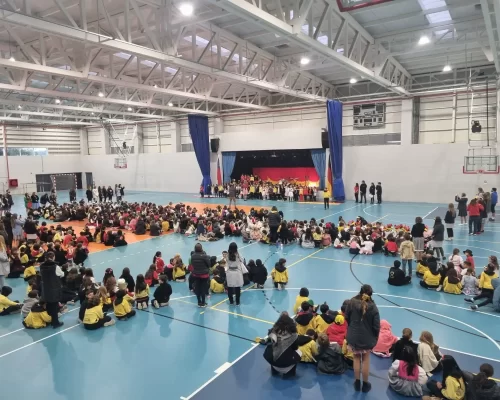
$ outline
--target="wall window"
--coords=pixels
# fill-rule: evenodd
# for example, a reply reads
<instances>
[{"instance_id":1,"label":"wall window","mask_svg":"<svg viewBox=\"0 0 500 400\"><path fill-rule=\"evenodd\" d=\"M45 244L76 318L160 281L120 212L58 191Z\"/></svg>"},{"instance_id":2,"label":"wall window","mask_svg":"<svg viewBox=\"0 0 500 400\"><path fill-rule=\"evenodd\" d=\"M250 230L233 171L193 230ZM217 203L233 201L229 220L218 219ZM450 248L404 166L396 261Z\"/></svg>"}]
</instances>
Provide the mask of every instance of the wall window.
<instances>
[{"instance_id":1,"label":"wall window","mask_svg":"<svg viewBox=\"0 0 500 400\"><path fill-rule=\"evenodd\" d=\"M401 145L401 133L389 133L387 134L375 134L357 135L353 135L343 136L343 146L346 147L364 146L381 145Z\"/></svg>"},{"instance_id":2,"label":"wall window","mask_svg":"<svg viewBox=\"0 0 500 400\"><path fill-rule=\"evenodd\" d=\"M189 143L185 144L181 144L181 152L194 152L194 148L192 143Z\"/></svg>"},{"instance_id":3,"label":"wall window","mask_svg":"<svg viewBox=\"0 0 500 400\"><path fill-rule=\"evenodd\" d=\"M48 154L48 149L46 148L42 148L20 147L8 147L7 150L7 155L10 156L47 156ZM0 155L3 156L4 154L4 148L0 146Z\"/></svg>"}]
</instances>

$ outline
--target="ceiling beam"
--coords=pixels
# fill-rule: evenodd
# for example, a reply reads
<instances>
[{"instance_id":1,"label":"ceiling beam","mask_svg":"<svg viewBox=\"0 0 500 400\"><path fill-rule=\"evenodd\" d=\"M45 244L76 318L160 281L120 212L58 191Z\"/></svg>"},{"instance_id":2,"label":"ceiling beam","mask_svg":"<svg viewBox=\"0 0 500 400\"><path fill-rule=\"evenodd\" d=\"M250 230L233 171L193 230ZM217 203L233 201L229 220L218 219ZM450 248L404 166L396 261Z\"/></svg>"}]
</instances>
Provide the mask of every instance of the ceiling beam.
<instances>
[{"instance_id":1,"label":"ceiling beam","mask_svg":"<svg viewBox=\"0 0 500 400\"><path fill-rule=\"evenodd\" d=\"M163 52L128 42L117 40L110 36L74 28L70 26L58 24L36 18L22 14L0 9L0 21L2 21L36 31L54 35L68 39L79 41L116 52L124 52L128 54L132 54L139 58L174 66L181 67L194 72L206 74L210 76L216 76L242 85L279 93L314 101L322 102L328 100L324 97L299 91L294 91L271 82L257 79L253 77L241 75L225 71L172 55L167 54ZM267 109L268 107L261 106L240 102L238 106L257 109ZM213 101L221 103L224 99L218 99L218 101Z\"/></svg>"}]
</instances>

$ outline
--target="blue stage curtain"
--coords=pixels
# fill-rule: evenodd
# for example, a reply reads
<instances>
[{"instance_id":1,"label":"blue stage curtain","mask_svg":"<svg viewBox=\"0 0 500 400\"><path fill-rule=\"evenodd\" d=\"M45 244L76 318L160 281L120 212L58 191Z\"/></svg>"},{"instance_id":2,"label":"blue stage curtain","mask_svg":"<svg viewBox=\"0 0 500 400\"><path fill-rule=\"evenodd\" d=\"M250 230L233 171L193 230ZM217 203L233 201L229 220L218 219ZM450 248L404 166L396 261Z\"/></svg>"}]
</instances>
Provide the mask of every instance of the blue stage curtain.
<instances>
[{"instance_id":1,"label":"blue stage curtain","mask_svg":"<svg viewBox=\"0 0 500 400\"><path fill-rule=\"evenodd\" d=\"M205 193L208 193L208 186L211 185L210 168L210 157L209 136L208 117L196 115L188 115L189 130L197 160L203 177L202 182Z\"/></svg>"},{"instance_id":2,"label":"blue stage curtain","mask_svg":"<svg viewBox=\"0 0 500 400\"><path fill-rule=\"evenodd\" d=\"M331 158L331 167L334 180L333 183L333 199L337 202L345 202L345 194L344 185L342 177L343 167L342 126L343 104L336 100L327 100L327 110L328 130L328 134Z\"/></svg>"},{"instance_id":3,"label":"blue stage curtain","mask_svg":"<svg viewBox=\"0 0 500 400\"><path fill-rule=\"evenodd\" d=\"M222 161L223 169L224 183L230 183L231 181L231 175L234 168L236 157L236 152L222 152Z\"/></svg>"},{"instance_id":4,"label":"blue stage curtain","mask_svg":"<svg viewBox=\"0 0 500 400\"><path fill-rule=\"evenodd\" d=\"M311 156L317 173L320 179L320 189L324 189L325 185L325 180L326 158L326 150L324 149L311 149Z\"/></svg>"}]
</instances>

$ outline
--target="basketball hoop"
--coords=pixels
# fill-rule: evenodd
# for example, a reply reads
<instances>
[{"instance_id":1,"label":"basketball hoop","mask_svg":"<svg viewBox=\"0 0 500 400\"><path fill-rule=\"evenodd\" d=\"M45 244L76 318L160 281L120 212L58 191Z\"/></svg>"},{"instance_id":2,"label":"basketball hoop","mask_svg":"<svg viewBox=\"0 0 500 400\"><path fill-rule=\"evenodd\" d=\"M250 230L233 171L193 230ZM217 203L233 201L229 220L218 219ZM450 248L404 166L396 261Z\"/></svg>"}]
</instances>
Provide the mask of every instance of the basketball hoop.
<instances>
[{"instance_id":1,"label":"basketball hoop","mask_svg":"<svg viewBox=\"0 0 500 400\"><path fill-rule=\"evenodd\" d=\"M115 158L114 163L114 168L117 169L127 169L127 160L125 157L121 157L119 158Z\"/></svg>"}]
</instances>

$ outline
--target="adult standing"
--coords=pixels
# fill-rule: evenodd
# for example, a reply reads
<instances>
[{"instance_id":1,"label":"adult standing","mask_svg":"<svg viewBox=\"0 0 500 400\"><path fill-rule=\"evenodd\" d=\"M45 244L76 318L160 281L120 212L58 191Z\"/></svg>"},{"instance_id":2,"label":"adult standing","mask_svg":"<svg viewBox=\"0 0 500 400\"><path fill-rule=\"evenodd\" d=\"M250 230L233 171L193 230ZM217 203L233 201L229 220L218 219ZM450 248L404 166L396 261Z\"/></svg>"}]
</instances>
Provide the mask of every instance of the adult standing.
<instances>
[{"instance_id":1,"label":"adult standing","mask_svg":"<svg viewBox=\"0 0 500 400\"><path fill-rule=\"evenodd\" d=\"M72 202L76 201L76 192L75 188L71 188L69 192L70 203L71 202Z\"/></svg>"},{"instance_id":2,"label":"adult standing","mask_svg":"<svg viewBox=\"0 0 500 400\"><path fill-rule=\"evenodd\" d=\"M244 284L244 279L243 274L248 273L243 261L240 256L238 252L238 248L236 243L232 242L229 246L228 251L227 267L226 276L226 281L228 289L228 296L230 305L234 304L233 296L235 296L236 306L240 305L241 288Z\"/></svg>"},{"instance_id":3,"label":"adult standing","mask_svg":"<svg viewBox=\"0 0 500 400\"><path fill-rule=\"evenodd\" d=\"M360 203L362 203L364 197L364 202L366 205L366 198L367 186L364 180L362 180L362 182L359 189L360 189L360 195L361 193L360 199Z\"/></svg>"},{"instance_id":4,"label":"adult standing","mask_svg":"<svg viewBox=\"0 0 500 400\"><path fill-rule=\"evenodd\" d=\"M6 192L6 196L10 207L9 206L9 210L14 204L13 198L12 195L8 189Z\"/></svg>"},{"instance_id":5,"label":"adult standing","mask_svg":"<svg viewBox=\"0 0 500 400\"><path fill-rule=\"evenodd\" d=\"M4 228L7 233L7 238L6 243L8 247L9 248L13 247L12 246L14 235L13 235L12 214L8 211L2 219L2 222L4 226Z\"/></svg>"},{"instance_id":6,"label":"adult standing","mask_svg":"<svg viewBox=\"0 0 500 400\"><path fill-rule=\"evenodd\" d=\"M208 292L209 273L210 263L210 257L204 252L201 244L197 243L194 248L194 252L191 256L191 264L194 270L191 272L194 282L194 291L197 297L198 301L198 307L206 307L207 305L205 299Z\"/></svg>"},{"instance_id":7,"label":"adult standing","mask_svg":"<svg viewBox=\"0 0 500 400\"><path fill-rule=\"evenodd\" d=\"M122 201L124 196L124 191L125 187L120 184L119 187L120 195Z\"/></svg>"},{"instance_id":8,"label":"adult standing","mask_svg":"<svg viewBox=\"0 0 500 400\"><path fill-rule=\"evenodd\" d=\"M229 208L231 208L231 205L233 202L236 209L236 187L234 183L231 183L228 190L229 204Z\"/></svg>"},{"instance_id":9,"label":"adult standing","mask_svg":"<svg viewBox=\"0 0 500 400\"><path fill-rule=\"evenodd\" d=\"M496 205L498 201L498 195L497 190L496 188L492 188L491 197L491 209L490 207L491 214L490 221L495 221L495 211Z\"/></svg>"},{"instance_id":10,"label":"adult standing","mask_svg":"<svg viewBox=\"0 0 500 400\"><path fill-rule=\"evenodd\" d=\"M382 187L381 182L378 182L377 186L376 186L377 204L381 204L382 202Z\"/></svg>"},{"instance_id":11,"label":"adult standing","mask_svg":"<svg viewBox=\"0 0 500 400\"><path fill-rule=\"evenodd\" d=\"M476 198L473 198L467 207L467 210L469 218L469 235L475 235L480 231L480 227L481 217L480 219L481 211L485 208L480 204L479 204Z\"/></svg>"},{"instance_id":12,"label":"adult standing","mask_svg":"<svg viewBox=\"0 0 500 400\"><path fill-rule=\"evenodd\" d=\"M39 197L36 192L32 192L31 199L32 205L32 209L35 210L40 208Z\"/></svg>"},{"instance_id":13,"label":"adult standing","mask_svg":"<svg viewBox=\"0 0 500 400\"><path fill-rule=\"evenodd\" d=\"M114 194L113 190L111 186L108 186L107 192L107 196L110 202L114 201L113 200L113 194Z\"/></svg>"},{"instance_id":14,"label":"adult standing","mask_svg":"<svg viewBox=\"0 0 500 400\"><path fill-rule=\"evenodd\" d=\"M93 201L97 201L97 200L100 196L99 197L99 192L98 187L97 189L94 185L92 189L93 197Z\"/></svg>"},{"instance_id":15,"label":"adult standing","mask_svg":"<svg viewBox=\"0 0 500 400\"><path fill-rule=\"evenodd\" d=\"M283 312L270 331L267 341L269 343L264 352L264 358L271 366L271 372L273 375L281 373L285 376L295 376L297 364L300 362L301 357L298 352L298 336L295 321L285 312Z\"/></svg>"},{"instance_id":16,"label":"adult standing","mask_svg":"<svg viewBox=\"0 0 500 400\"><path fill-rule=\"evenodd\" d=\"M432 233L432 237L431 246L433 250L436 254L437 258L441 257L444 262L446 259L444 255L443 245L444 237L444 231L445 227L442 223L441 217L436 217Z\"/></svg>"},{"instance_id":17,"label":"adult standing","mask_svg":"<svg viewBox=\"0 0 500 400\"><path fill-rule=\"evenodd\" d=\"M46 303L46 310L52 319L51 324L54 329L62 326L64 322L60 322L58 318L59 306L59 301L61 300L62 290L61 277L65 275L55 261L55 256L53 252L46 252L46 261L40 265L40 273L42 280L42 298Z\"/></svg>"},{"instance_id":18,"label":"adult standing","mask_svg":"<svg viewBox=\"0 0 500 400\"><path fill-rule=\"evenodd\" d=\"M276 206L273 206L270 213L268 215L268 222L270 230L270 243L276 243L276 242L278 238L278 229L281 223L281 218L280 214L279 214Z\"/></svg>"},{"instance_id":19,"label":"adult standing","mask_svg":"<svg viewBox=\"0 0 500 400\"><path fill-rule=\"evenodd\" d=\"M89 186L86 191L86 194L87 200L89 203L92 202L93 196L93 192L91 187Z\"/></svg>"},{"instance_id":20,"label":"adult standing","mask_svg":"<svg viewBox=\"0 0 500 400\"><path fill-rule=\"evenodd\" d=\"M370 392L371 384L369 383L370 353L377 343L380 330L380 318L378 309L372 298L373 291L370 285L364 285L362 286L359 294L350 300L349 304L346 311L346 319L349 323L346 336L347 342L353 353L353 366L355 378L354 387L356 391ZM363 383L361 384L361 378Z\"/></svg>"},{"instance_id":21,"label":"adult standing","mask_svg":"<svg viewBox=\"0 0 500 400\"><path fill-rule=\"evenodd\" d=\"M462 225L467 223L467 206L468 198L467 198L465 193L462 193L460 197L458 194L455 196L455 200L457 203L458 215L460 216Z\"/></svg>"},{"instance_id":22,"label":"adult standing","mask_svg":"<svg viewBox=\"0 0 500 400\"><path fill-rule=\"evenodd\" d=\"M0 291L5 285L5 278L9 275L10 271L10 265L9 258L7 254L7 249L5 241L3 237L4 236L0 236Z\"/></svg>"},{"instance_id":23,"label":"adult standing","mask_svg":"<svg viewBox=\"0 0 500 400\"><path fill-rule=\"evenodd\" d=\"M359 201L359 194L360 188L358 183L356 183L354 189L355 202L358 203Z\"/></svg>"},{"instance_id":24,"label":"adult standing","mask_svg":"<svg viewBox=\"0 0 500 400\"><path fill-rule=\"evenodd\" d=\"M325 186L323 194L324 204L324 210L329 209L329 202L331 194L328 188L326 187Z\"/></svg>"},{"instance_id":25,"label":"adult standing","mask_svg":"<svg viewBox=\"0 0 500 400\"><path fill-rule=\"evenodd\" d=\"M417 262L422 260L424 249L424 238L425 226L421 217L416 217L415 222L411 230L411 234L415 249L416 256Z\"/></svg>"},{"instance_id":26,"label":"adult standing","mask_svg":"<svg viewBox=\"0 0 500 400\"><path fill-rule=\"evenodd\" d=\"M33 217L28 217L24 224L24 231L26 235L26 239L29 241L35 241L37 238L37 228L35 223L32 218Z\"/></svg>"},{"instance_id":27,"label":"adult standing","mask_svg":"<svg viewBox=\"0 0 500 400\"><path fill-rule=\"evenodd\" d=\"M104 188L101 188L101 186L98 186L98 192L99 202L102 203L104 195L103 190L104 192Z\"/></svg>"},{"instance_id":28,"label":"adult standing","mask_svg":"<svg viewBox=\"0 0 500 400\"><path fill-rule=\"evenodd\" d=\"M373 182L372 182L370 186L369 191L371 199L371 204L374 204L374 200L376 188Z\"/></svg>"},{"instance_id":29,"label":"adult standing","mask_svg":"<svg viewBox=\"0 0 500 400\"><path fill-rule=\"evenodd\" d=\"M444 221L446 225L447 235L449 237L446 239L450 241L453 240L454 234L453 228L455 223L456 213L453 203L449 203L448 209L445 215Z\"/></svg>"}]
</instances>

